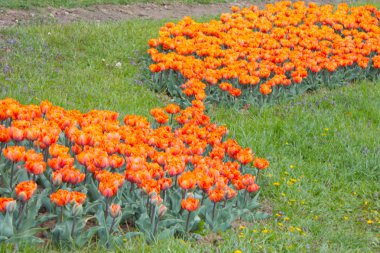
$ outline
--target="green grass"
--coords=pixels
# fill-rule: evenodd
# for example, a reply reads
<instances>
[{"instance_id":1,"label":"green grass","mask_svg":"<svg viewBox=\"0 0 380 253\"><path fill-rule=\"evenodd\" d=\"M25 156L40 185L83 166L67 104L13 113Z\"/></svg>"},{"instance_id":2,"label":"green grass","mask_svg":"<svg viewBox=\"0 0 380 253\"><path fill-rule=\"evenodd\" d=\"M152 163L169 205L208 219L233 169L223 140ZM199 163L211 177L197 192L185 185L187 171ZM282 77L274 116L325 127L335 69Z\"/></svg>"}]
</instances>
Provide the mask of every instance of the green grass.
<instances>
[{"instance_id":1,"label":"green grass","mask_svg":"<svg viewBox=\"0 0 380 253\"><path fill-rule=\"evenodd\" d=\"M140 240L126 241L125 252L232 252L237 249L246 252L380 252L379 223L380 195L380 84L364 82L333 90L321 90L292 101L267 108L252 108L247 111L239 111L227 108L212 108L209 113L214 121L227 125L231 136L235 138L244 146L251 146L255 153L270 160L271 166L263 175L263 187L261 201L265 210L273 209L271 218L217 235L209 236L209 240L200 242L173 239L148 246ZM12 97L24 103L38 103L45 98L68 109L79 109L84 112L93 109L106 109L118 111L122 114L139 114L147 116L151 107L164 105L167 98L149 91L140 81L139 71L148 38L157 36L158 30L164 21L126 21L115 23L89 24L85 23L20 27L0 31L0 98ZM100 244L83 249L83 253L101 249ZM35 252L34 247L24 247L21 252ZM117 62L122 62L121 68L114 67ZM373 220L375 224L367 224L367 220ZM295 183L291 184L291 179L296 179ZM47 245L46 251L51 250Z\"/></svg>"},{"instance_id":2,"label":"green grass","mask_svg":"<svg viewBox=\"0 0 380 253\"><path fill-rule=\"evenodd\" d=\"M99 4L121 4L144 3L154 3L158 4L179 3L194 4L198 3L203 4L215 3L232 2L227 0L0 0L0 7L6 8L19 9L29 9L39 7L66 7L70 8L77 7L84 7Z\"/></svg>"}]
</instances>

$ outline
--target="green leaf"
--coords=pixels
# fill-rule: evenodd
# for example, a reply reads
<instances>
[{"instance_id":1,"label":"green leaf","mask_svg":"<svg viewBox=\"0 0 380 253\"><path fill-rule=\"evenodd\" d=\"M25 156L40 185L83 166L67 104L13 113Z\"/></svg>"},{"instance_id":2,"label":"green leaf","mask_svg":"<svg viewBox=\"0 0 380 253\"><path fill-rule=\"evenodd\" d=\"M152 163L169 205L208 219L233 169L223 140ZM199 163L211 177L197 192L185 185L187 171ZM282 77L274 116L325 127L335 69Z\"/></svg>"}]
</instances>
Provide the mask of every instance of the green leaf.
<instances>
[{"instance_id":1,"label":"green leaf","mask_svg":"<svg viewBox=\"0 0 380 253\"><path fill-rule=\"evenodd\" d=\"M124 235L125 239L129 239L134 238L134 237L143 235L143 233L141 232L129 232Z\"/></svg>"},{"instance_id":2,"label":"green leaf","mask_svg":"<svg viewBox=\"0 0 380 253\"><path fill-rule=\"evenodd\" d=\"M87 244L86 243L90 242L92 238L98 231L102 229L102 227L98 226L94 226L96 227L92 227L85 231L79 234L79 236L75 238L75 243L77 246L82 248L83 247Z\"/></svg>"},{"instance_id":3,"label":"green leaf","mask_svg":"<svg viewBox=\"0 0 380 253\"><path fill-rule=\"evenodd\" d=\"M5 217L2 215L0 215L0 216L4 218L0 219L0 232L2 236L10 237L14 235L13 218L13 216L7 212L6 213Z\"/></svg>"},{"instance_id":4,"label":"green leaf","mask_svg":"<svg viewBox=\"0 0 380 253\"><path fill-rule=\"evenodd\" d=\"M262 219L266 219L270 217L271 215L269 213L261 212L256 212L254 216L256 220L257 219L260 219L258 220Z\"/></svg>"},{"instance_id":5,"label":"green leaf","mask_svg":"<svg viewBox=\"0 0 380 253\"><path fill-rule=\"evenodd\" d=\"M168 228L177 224L185 223L184 222L184 220L180 219L167 219L163 220L159 222L159 226L161 226L165 228Z\"/></svg>"},{"instance_id":6,"label":"green leaf","mask_svg":"<svg viewBox=\"0 0 380 253\"><path fill-rule=\"evenodd\" d=\"M157 239L160 240L164 240L169 238L173 236L174 235L175 229L164 229L163 231L158 234Z\"/></svg>"}]
</instances>

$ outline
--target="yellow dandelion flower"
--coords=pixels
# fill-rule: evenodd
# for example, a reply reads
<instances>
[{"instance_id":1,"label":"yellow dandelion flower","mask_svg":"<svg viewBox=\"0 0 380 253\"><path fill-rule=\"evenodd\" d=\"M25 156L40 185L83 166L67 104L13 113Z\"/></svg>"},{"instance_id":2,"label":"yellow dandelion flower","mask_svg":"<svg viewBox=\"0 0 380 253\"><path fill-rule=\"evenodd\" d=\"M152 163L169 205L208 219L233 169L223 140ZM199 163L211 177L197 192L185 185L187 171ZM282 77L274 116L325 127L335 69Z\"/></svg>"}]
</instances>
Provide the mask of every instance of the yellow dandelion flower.
<instances>
[{"instance_id":1,"label":"yellow dandelion flower","mask_svg":"<svg viewBox=\"0 0 380 253\"><path fill-rule=\"evenodd\" d=\"M344 216L343 218L344 220L348 220L350 218L348 216Z\"/></svg>"},{"instance_id":2,"label":"yellow dandelion flower","mask_svg":"<svg viewBox=\"0 0 380 253\"><path fill-rule=\"evenodd\" d=\"M284 217L285 222L286 221L289 221L291 219L288 217Z\"/></svg>"},{"instance_id":3,"label":"yellow dandelion flower","mask_svg":"<svg viewBox=\"0 0 380 253\"><path fill-rule=\"evenodd\" d=\"M256 233L259 231L255 229L254 230L253 228L253 232Z\"/></svg>"},{"instance_id":4,"label":"yellow dandelion flower","mask_svg":"<svg viewBox=\"0 0 380 253\"><path fill-rule=\"evenodd\" d=\"M240 225L239 228L239 230L242 230L246 228L245 226Z\"/></svg>"},{"instance_id":5,"label":"yellow dandelion flower","mask_svg":"<svg viewBox=\"0 0 380 253\"><path fill-rule=\"evenodd\" d=\"M278 221L278 226L282 227L283 225L284 227L283 223L279 222Z\"/></svg>"},{"instance_id":6,"label":"yellow dandelion flower","mask_svg":"<svg viewBox=\"0 0 380 253\"><path fill-rule=\"evenodd\" d=\"M293 165L288 166L292 169L296 166Z\"/></svg>"},{"instance_id":7,"label":"yellow dandelion flower","mask_svg":"<svg viewBox=\"0 0 380 253\"><path fill-rule=\"evenodd\" d=\"M275 215L276 217L280 217L283 216L279 213L276 213Z\"/></svg>"},{"instance_id":8,"label":"yellow dandelion flower","mask_svg":"<svg viewBox=\"0 0 380 253\"><path fill-rule=\"evenodd\" d=\"M281 185L280 182L274 182L273 185L276 186L280 186Z\"/></svg>"},{"instance_id":9,"label":"yellow dandelion flower","mask_svg":"<svg viewBox=\"0 0 380 253\"><path fill-rule=\"evenodd\" d=\"M296 227L296 229L298 232L302 232L304 230L300 229L302 228Z\"/></svg>"},{"instance_id":10,"label":"yellow dandelion flower","mask_svg":"<svg viewBox=\"0 0 380 253\"><path fill-rule=\"evenodd\" d=\"M289 186L293 186L294 183L290 181L287 181L287 185Z\"/></svg>"},{"instance_id":11,"label":"yellow dandelion flower","mask_svg":"<svg viewBox=\"0 0 380 253\"><path fill-rule=\"evenodd\" d=\"M263 235L264 234L267 234L271 232L269 231L271 230L266 229L262 230Z\"/></svg>"},{"instance_id":12,"label":"yellow dandelion flower","mask_svg":"<svg viewBox=\"0 0 380 253\"><path fill-rule=\"evenodd\" d=\"M240 250L235 250L234 253L242 253L242 251Z\"/></svg>"},{"instance_id":13,"label":"yellow dandelion flower","mask_svg":"<svg viewBox=\"0 0 380 253\"><path fill-rule=\"evenodd\" d=\"M373 224L373 220L367 220L367 224Z\"/></svg>"},{"instance_id":14,"label":"yellow dandelion flower","mask_svg":"<svg viewBox=\"0 0 380 253\"><path fill-rule=\"evenodd\" d=\"M329 131L329 128L324 128L324 131L327 131L325 132Z\"/></svg>"},{"instance_id":15,"label":"yellow dandelion flower","mask_svg":"<svg viewBox=\"0 0 380 253\"><path fill-rule=\"evenodd\" d=\"M289 229L290 232L294 232L295 230L296 229L292 226L290 226Z\"/></svg>"},{"instance_id":16,"label":"yellow dandelion flower","mask_svg":"<svg viewBox=\"0 0 380 253\"><path fill-rule=\"evenodd\" d=\"M281 192L281 196L284 197L287 195L283 192Z\"/></svg>"}]
</instances>

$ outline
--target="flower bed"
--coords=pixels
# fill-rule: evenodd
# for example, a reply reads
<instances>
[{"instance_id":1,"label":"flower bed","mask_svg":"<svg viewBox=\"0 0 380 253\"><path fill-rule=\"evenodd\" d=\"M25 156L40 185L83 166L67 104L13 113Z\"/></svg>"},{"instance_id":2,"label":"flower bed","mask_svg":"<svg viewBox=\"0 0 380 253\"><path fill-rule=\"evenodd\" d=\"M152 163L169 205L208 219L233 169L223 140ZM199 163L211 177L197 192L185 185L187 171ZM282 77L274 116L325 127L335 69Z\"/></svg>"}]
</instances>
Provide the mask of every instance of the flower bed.
<instances>
[{"instance_id":1,"label":"flower bed","mask_svg":"<svg viewBox=\"0 0 380 253\"><path fill-rule=\"evenodd\" d=\"M364 78L371 79L378 78L380 74L380 11L373 6L349 7L345 4L319 6L312 2L308 6L303 2L284 1L266 5L266 9L261 10L256 6L240 9L236 7L231 8L233 13L221 15L219 20L212 20L207 23L198 23L187 17L177 23L168 23L160 29L158 39L151 39L149 53L153 62L149 67L154 77L153 89L166 91L181 101L190 101L194 98L207 101L246 104L259 104L284 97L292 96L320 86L334 86Z\"/></svg>"},{"instance_id":2,"label":"flower bed","mask_svg":"<svg viewBox=\"0 0 380 253\"><path fill-rule=\"evenodd\" d=\"M255 157L250 148L243 148L234 139L227 139L227 128L211 123L209 117L205 115L203 102L194 100L192 106L181 110L178 105L170 104L164 108L156 108L150 111L156 122L150 123L144 116L126 115L120 125L118 112L93 110L84 114L75 110L69 111L45 101L39 105L23 105L12 99L0 100L0 135L1 153L0 170L1 174L0 189L0 241L17 242L22 239L41 242L41 236L35 237L37 232L59 243L73 242L78 246L84 246L95 234L102 245L123 244L123 239L141 233L150 241L154 239L208 228L214 231L222 231L228 228L237 217L260 217L256 212L252 212L258 205L257 200L259 171L269 166L266 159ZM125 232L127 224L136 226L140 232Z\"/></svg>"}]
</instances>

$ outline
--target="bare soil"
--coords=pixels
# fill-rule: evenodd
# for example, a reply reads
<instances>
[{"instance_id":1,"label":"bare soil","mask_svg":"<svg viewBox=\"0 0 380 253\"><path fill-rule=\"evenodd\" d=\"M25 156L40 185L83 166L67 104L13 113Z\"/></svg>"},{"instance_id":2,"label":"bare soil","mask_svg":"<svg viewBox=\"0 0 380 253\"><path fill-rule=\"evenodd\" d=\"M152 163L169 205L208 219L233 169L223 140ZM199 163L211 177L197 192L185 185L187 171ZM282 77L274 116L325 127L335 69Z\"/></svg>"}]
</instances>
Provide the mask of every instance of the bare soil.
<instances>
[{"instance_id":1,"label":"bare soil","mask_svg":"<svg viewBox=\"0 0 380 253\"><path fill-rule=\"evenodd\" d=\"M171 4L159 5L150 3L146 4L116 5L97 5L84 8L43 8L31 10L0 9L0 28L5 27L14 26L20 24L34 24L39 23L54 22L62 24L69 23L75 21L101 21L124 20L140 18L145 19L179 19L185 16L198 17L209 15L218 15L224 12L230 12L231 5L242 6L248 6L253 4L245 1L241 1L234 3L208 4L209 5L193 4L189 5L183 4Z\"/></svg>"}]
</instances>

